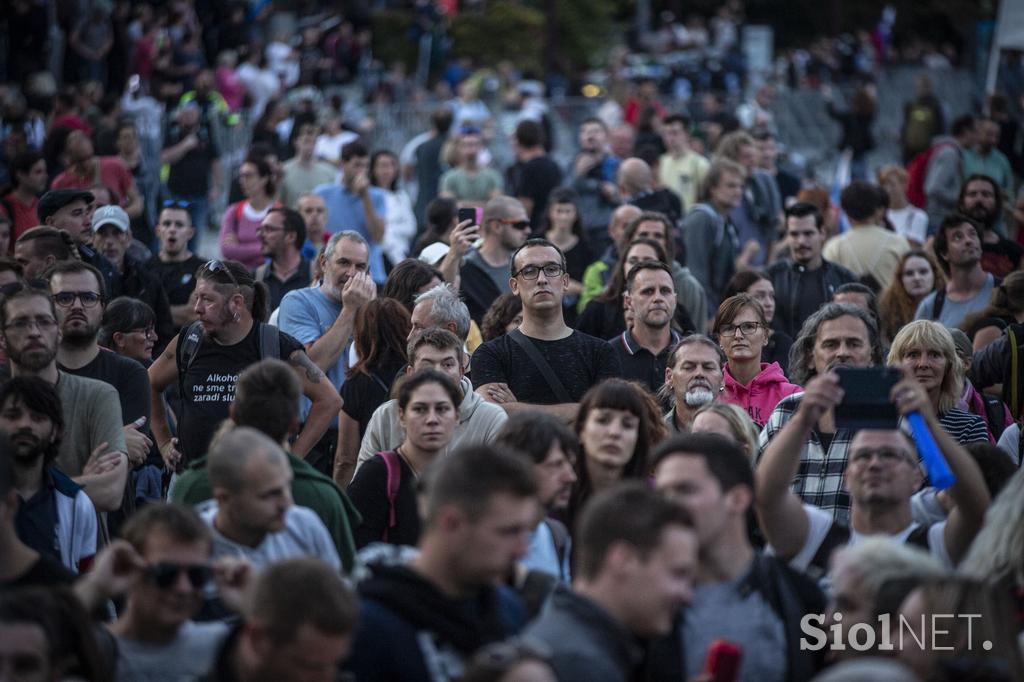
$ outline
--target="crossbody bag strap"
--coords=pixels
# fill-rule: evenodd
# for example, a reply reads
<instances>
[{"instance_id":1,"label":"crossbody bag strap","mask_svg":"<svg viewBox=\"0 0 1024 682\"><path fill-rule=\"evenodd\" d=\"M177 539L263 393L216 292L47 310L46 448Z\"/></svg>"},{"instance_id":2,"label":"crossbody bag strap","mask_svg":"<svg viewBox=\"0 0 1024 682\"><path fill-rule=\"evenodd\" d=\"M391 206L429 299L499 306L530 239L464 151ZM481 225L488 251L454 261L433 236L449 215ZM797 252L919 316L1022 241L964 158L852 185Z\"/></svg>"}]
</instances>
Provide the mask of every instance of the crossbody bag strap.
<instances>
[{"instance_id":1,"label":"crossbody bag strap","mask_svg":"<svg viewBox=\"0 0 1024 682\"><path fill-rule=\"evenodd\" d=\"M561 381L530 339L523 334L520 330L516 329L509 333L510 338L521 347L542 375L557 399L561 403L569 403L574 402Z\"/></svg>"}]
</instances>

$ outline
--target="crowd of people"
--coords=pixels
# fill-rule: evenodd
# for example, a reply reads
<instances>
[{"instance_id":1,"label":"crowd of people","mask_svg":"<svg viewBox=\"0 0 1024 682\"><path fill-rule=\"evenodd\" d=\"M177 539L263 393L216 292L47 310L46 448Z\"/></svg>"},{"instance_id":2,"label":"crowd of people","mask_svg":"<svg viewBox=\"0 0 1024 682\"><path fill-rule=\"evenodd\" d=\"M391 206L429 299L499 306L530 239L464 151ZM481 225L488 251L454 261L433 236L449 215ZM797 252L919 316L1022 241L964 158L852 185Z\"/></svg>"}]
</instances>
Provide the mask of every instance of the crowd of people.
<instances>
[{"instance_id":1,"label":"crowd of people","mask_svg":"<svg viewBox=\"0 0 1024 682\"><path fill-rule=\"evenodd\" d=\"M980 112L950 120L926 86L908 104L902 163L874 169L862 163L837 200L778 167L770 85L738 109L693 119L647 79L578 127L575 156L565 165L553 156L542 106L522 102L507 168L494 153L491 118L468 77L403 149L375 149L362 131L347 127L341 101L280 100L281 84L232 83L196 55L245 46L261 21L232 10L218 32L199 32L188 2L155 12L116 5L131 44L113 40L137 78L108 102L86 84L59 92L46 116L28 115L22 92L6 93L1 164L9 181L0 209L0 678L23 680L766 680L1024 680L1021 425L1024 412L1024 208L1016 123L997 96ZM322 87L352 78L364 32L342 21L325 36L304 23L299 47L250 51L246 64ZM75 74L84 81L116 74L99 9L72 30ZM244 160L224 164L221 136L238 115L261 117ZM160 100L170 113L147 168L153 111L138 102ZM658 39L693 47L702 27L697 21ZM718 36L735 28L732 4L711 21ZM855 139L856 114L834 110Z\"/></svg>"}]
</instances>

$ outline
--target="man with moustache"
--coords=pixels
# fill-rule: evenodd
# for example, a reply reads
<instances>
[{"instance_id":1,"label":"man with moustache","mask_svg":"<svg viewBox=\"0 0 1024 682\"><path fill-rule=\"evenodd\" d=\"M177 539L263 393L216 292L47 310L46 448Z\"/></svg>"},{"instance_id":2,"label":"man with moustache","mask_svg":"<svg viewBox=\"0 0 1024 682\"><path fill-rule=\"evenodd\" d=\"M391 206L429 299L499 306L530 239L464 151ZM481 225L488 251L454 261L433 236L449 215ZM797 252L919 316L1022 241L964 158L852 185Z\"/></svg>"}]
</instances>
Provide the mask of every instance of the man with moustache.
<instances>
[{"instance_id":1,"label":"man with moustache","mask_svg":"<svg viewBox=\"0 0 1024 682\"><path fill-rule=\"evenodd\" d=\"M301 255L301 249L306 239L306 227L300 214L291 208L272 208L264 219L257 231L261 244L261 254L269 260L256 269L255 277L267 285L269 293L269 310L275 310L279 305L284 295L291 291L309 286L311 275L309 261Z\"/></svg>"},{"instance_id":2,"label":"man with moustache","mask_svg":"<svg viewBox=\"0 0 1024 682\"><path fill-rule=\"evenodd\" d=\"M688 432L699 409L717 399L723 389L723 369L726 359L720 346L705 335L693 334L682 339L671 351L667 358L665 373L665 383L661 393L672 393L673 408L663 417L670 435Z\"/></svg>"},{"instance_id":3,"label":"man with moustache","mask_svg":"<svg viewBox=\"0 0 1024 682\"><path fill-rule=\"evenodd\" d=\"M146 269L154 274L160 281L167 295L172 319L176 331L194 321L192 294L195 288L195 273L204 262L188 248L188 244L195 233L188 202L176 200L164 201L163 208L159 215L156 230L160 245L159 251L146 265Z\"/></svg>"},{"instance_id":4,"label":"man with moustache","mask_svg":"<svg viewBox=\"0 0 1024 682\"><path fill-rule=\"evenodd\" d=\"M1020 269L1024 255L1024 247L1017 243L1002 236L998 229L1002 221L1003 209L1003 194L996 182L987 175L976 174L968 177L961 189L957 211L978 223L982 227L981 239L982 253L981 266L983 270L1000 279L1004 278L1012 271Z\"/></svg>"},{"instance_id":5,"label":"man with moustache","mask_svg":"<svg viewBox=\"0 0 1024 682\"><path fill-rule=\"evenodd\" d=\"M84 490L54 465L64 428L63 414L60 399L53 387L37 377L17 377L0 386L0 430L8 436L12 452L13 486L21 500L15 518L15 529L20 540L38 553L60 561L66 568L77 573L86 570L96 552L97 528L95 509Z\"/></svg>"},{"instance_id":6,"label":"man with moustache","mask_svg":"<svg viewBox=\"0 0 1024 682\"><path fill-rule=\"evenodd\" d=\"M995 277L982 269L982 250L983 228L972 219L954 212L942 221L935 236L934 252L947 276L947 285L926 296L919 304L914 319L928 319L938 321L950 328L958 328L970 314L983 310L988 304L992 291L999 283Z\"/></svg>"}]
</instances>

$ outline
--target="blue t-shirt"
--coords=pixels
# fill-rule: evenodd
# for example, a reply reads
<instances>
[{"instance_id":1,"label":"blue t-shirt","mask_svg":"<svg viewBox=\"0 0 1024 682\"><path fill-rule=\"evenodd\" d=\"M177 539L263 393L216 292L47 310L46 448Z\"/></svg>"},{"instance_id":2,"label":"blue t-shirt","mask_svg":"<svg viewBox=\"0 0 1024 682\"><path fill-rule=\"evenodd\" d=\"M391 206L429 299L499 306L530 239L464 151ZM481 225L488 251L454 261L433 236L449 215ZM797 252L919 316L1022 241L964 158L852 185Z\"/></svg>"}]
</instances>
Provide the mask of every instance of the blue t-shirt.
<instances>
[{"instance_id":1,"label":"blue t-shirt","mask_svg":"<svg viewBox=\"0 0 1024 682\"><path fill-rule=\"evenodd\" d=\"M326 296L320 287L293 290L283 297L279 309L278 326L280 330L289 334L305 346L317 340L327 332L341 313L342 306ZM330 368L326 374L336 389L340 391L348 368L349 352L343 351L334 367ZM304 422L312 404L306 396L301 396L300 417ZM336 416L331 427L337 428Z\"/></svg>"},{"instance_id":2,"label":"blue t-shirt","mask_svg":"<svg viewBox=\"0 0 1024 682\"><path fill-rule=\"evenodd\" d=\"M375 283L382 286L387 276L384 268L383 253L380 243L372 240L367 229L366 218L361 199L358 195L353 194L339 184L325 184L316 188L313 192L324 199L327 211L326 231L332 234L348 230L355 231L366 239L369 247L369 271ZM378 187L369 188L371 202L374 210L381 219L386 219L385 195Z\"/></svg>"}]
</instances>

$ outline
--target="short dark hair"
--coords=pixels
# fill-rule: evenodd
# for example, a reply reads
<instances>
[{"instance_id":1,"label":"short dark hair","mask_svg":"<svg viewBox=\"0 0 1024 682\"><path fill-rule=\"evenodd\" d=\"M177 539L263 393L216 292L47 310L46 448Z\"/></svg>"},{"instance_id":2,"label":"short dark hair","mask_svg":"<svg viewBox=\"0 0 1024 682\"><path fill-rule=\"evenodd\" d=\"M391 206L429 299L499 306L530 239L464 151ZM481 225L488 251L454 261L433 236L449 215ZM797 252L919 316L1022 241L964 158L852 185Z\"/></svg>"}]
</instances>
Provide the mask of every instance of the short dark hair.
<instances>
[{"instance_id":1,"label":"short dark hair","mask_svg":"<svg viewBox=\"0 0 1024 682\"><path fill-rule=\"evenodd\" d=\"M57 457L64 430L64 418L61 400L55 388L41 378L30 376L16 376L0 386L0 410L10 400L21 403L28 411L45 416L53 425L56 436L53 442L46 447L43 454L43 464L48 467Z\"/></svg>"},{"instance_id":2,"label":"short dark hair","mask_svg":"<svg viewBox=\"0 0 1024 682\"><path fill-rule=\"evenodd\" d=\"M519 122L514 132L515 138L519 145L525 148L531 148L543 145L544 141L544 131L540 124L532 120L527 119Z\"/></svg>"},{"instance_id":3,"label":"short dark hair","mask_svg":"<svg viewBox=\"0 0 1024 682\"><path fill-rule=\"evenodd\" d=\"M457 411L463 398L462 390L448 375L433 369L422 369L406 376L401 381L397 390L397 402L399 409L404 411L409 404L413 391L424 385L435 383L442 387L448 395Z\"/></svg>"},{"instance_id":4,"label":"short dark hair","mask_svg":"<svg viewBox=\"0 0 1024 682\"><path fill-rule=\"evenodd\" d=\"M156 502L145 506L130 517L121 530L121 537L134 547L141 555L144 551L146 542L157 529L166 534L174 541L182 543L204 543L212 548L212 536L207 526L192 507L172 503Z\"/></svg>"},{"instance_id":5,"label":"short dark hair","mask_svg":"<svg viewBox=\"0 0 1024 682\"><path fill-rule=\"evenodd\" d=\"M369 156L369 152L363 143L357 140L347 144L342 148L341 155L341 159L343 162L347 162L354 158L361 158Z\"/></svg>"},{"instance_id":6,"label":"short dark hair","mask_svg":"<svg viewBox=\"0 0 1024 682\"><path fill-rule=\"evenodd\" d=\"M292 233L296 235L295 242L295 249L301 251L306 239L306 226L301 214L293 209L285 207L275 207L268 210L268 215L274 213L279 213L283 215L284 219L284 223L283 228L286 233Z\"/></svg>"},{"instance_id":7,"label":"short dark hair","mask_svg":"<svg viewBox=\"0 0 1024 682\"><path fill-rule=\"evenodd\" d=\"M950 265L946 257L948 250L948 238L947 231L957 228L964 224L969 224L975 229L980 243L983 237L984 230L976 221L961 213L955 212L946 216L941 222L935 234L934 251L937 260L945 273L950 275Z\"/></svg>"},{"instance_id":8,"label":"short dark hair","mask_svg":"<svg viewBox=\"0 0 1024 682\"><path fill-rule=\"evenodd\" d=\"M666 264L660 261L652 259L646 259L637 263L630 268L626 277L626 291L632 291L633 284L636 277L639 273L645 270L659 270L668 274L671 281L672 279L672 272L670 267Z\"/></svg>"},{"instance_id":9,"label":"short dark hair","mask_svg":"<svg viewBox=\"0 0 1024 682\"><path fill-rule=\"evenodd\" d=\"M760 271L756 270L741 270L735 274L727 283L721 297L723 301L735 295L748 292L751 286L762 280L770 282L772 281L767 275Z\"/></svg>"},{"instance_id":10,"label":"short dark hair","mask_svg":"<svg viewBox=\"0 0 1024 682\"><path fill-rule=\"evenodd\" d=\"M113 348L113 335L118 332L122 333L138 329L145 329L155 325L155 313L149 304L136 298L125 296L115 298L109 303L104 311L98 338L99 344L109 348Z\"/></svg>"},{"instance_id":11,"label":"short dark hair","mask_svg":"<svg viewBox=\"0 0 1024 682\"><path fill-rule=\"evenodd\" d=\"M1011 460L1007 457L1005 452L993 443L985 442L975 442L965 446L980 469L990 495L994 500L1009 480L1017 472L1017 468Z\"/></svg>"},{"instance_id":12,"label":"short dark hair","mask_svg":"<svg viewBox=\"0 0 1024 682\"><path fill-rule=\"evenodd\" d=\"M660 222L665 228L665 237L663 246L666 252L667 263L671 263L675 257L675 227L671 221L665 214L654 211L644 211L639 216L626 226L622 238L622 243L629 244L634 241L636 233L640 225L646 222Z\"/></svg>"},{"instance_id":13,"label":"short dark hair","mask_svg":"<svg viewBox=\"0 0 1024 682\"><path fill-rule=\"evenodd\" d=\"M102 302L106 302L107 295L105 278L102 274L95 266L80 260L59 260L42 273L43 279L50 283L50 291L53 292L52 283L52 279L54 275L61 274L76 274L86 272L92 274L97 283L98 292Z\"/></svg>"},{"instance_id":14,"label":"short dark hair","mask_svg":"<svg viewBox=\"0 0 1024 682\"><path fill-rule=\"evenodd\" d=\"M576 526L575 539L576 558L574 574L590 581L599 576L610 548L619 542L631 545L643 559L660 546L664 531L674 526L686 529L693 529L693 521L688 511L679 504L669 501L652 490L646 482L632 481L619 483L596 494L584 508Z\"/></svg>"},{"instance_id":15,"label":"short dark hair","mask_svg":"<svg viewBox=\"0 0 1024 682\"><path fill-rule=\"evenodd\" d=\"M813 216L815 225L819 230L823 227L824 221L822 213L818 207L808 202L797 202L785 209L785 217L788 221L789 218L802 218L808 216Z\"/></svg>"},{"instance_id":16,"label":"short dark hair","mask_svg":"<svg viewBox=\"0 0 1024 682\"><path fill-rule=\"evenodd\" d=\"M430 202L427 206L426 211L426 218L429 228L431 228L439 234L443 234L450 226L452 220L457 216L457 203L454 199L446 197L438 197Z\"/></svg>"},{"instance_id":17,"label":"short dark hair","mask_svg":"<svg viewBox=\"0 0 1024 682\"><path fill-rule=\"evenodd\" d=\"M3 255L0 259L0 273L7 272L13 272L20 280L23 276L23 269L22 265L12 258Z\"/></svg>"},{"instance_id":18,"label":"short dark hair","mask_svg":"<svg viewBox=\"0 0 1024 682\"><path fill-rule=\"evenodd\" d=\"M281 360L268 358L249 366L238 377L233 405L233 420L237 426L248 426L262 432L279 444L288 436L291 427L299 413L299 401L302 393L301 384L291 367Z\"/></svg>"},{"instance_id":19,"label":"short dark hair","mask_svg":"<svg viewBox=\"0 0 1024 682\"><path fill-rule=\"evenodd\" d=\"M249 622L257 621L269 631L270 638L277 647L291 643L303 625L310 625L319 632L335 635L346 635L354 630L358 617L358 601L337 572L319 559L306 557L283 560L273 564L257 576L243 608L244 615Z\"/></svg>"},{"instance_id":20,"label":"short dark hair","mask_svg":"<svg viewBox=\"0 0 1024 682\"><path fill-rule=\"evenodd\" d=\"M976 125L977 121L976 117L971 114L965 114L953 120L950 130L953 137L958 137L965 133Z\"/></svg>"},{"instance_id":21,"label":"short dark hair","mask_svg":"<svg viewBox=\"0 0 1024 682\"><path fill-rule=\"evenodd\" d=\"M409 341L407 347L407 356L410 366L414 365L416 356L419 349L425 346L431 347L437 350L455 350L457 359L462 355L463 342L453 333L447 329L438 327L431 327L416 333Z\"/></svg>"},{"instance_id":22,"label":"short dark hair","mask_svg":"<svg viewBox=\"0 0 1024 682\"><path fill-rule=\"evenodd\" d=\"M543 238L530 238L524 244L514 251L510 259L510 275L513 276L517 273L516 260L519 254L524 250L530 248L548 247L553 249L558 253L561 264L564 270L566 266L566 260L565 255L561 249L556 245L548 240Z\"/></svg>"},{"instance_id":23,"label":"short dark hair","mask_svg":"<svg viewBox=\"0 0 1024 682\"><path fill-rule=\"evenodd\" d=\"M683 113L675 113L664 118L663 125L665 126L676 123L681 124L685 131L689 132L691 125L691 119Z\"/></svg>"},{"instance_id":24,"label":"short dark hair","mask_svg":"<svg viewBox=\"0 0 1024 682\"><path fill-rule=\"evenodd\" d=\"M586 125L595 124L599 126L606 132L608 131L608 126L606 122L600 118L595 116L590 117L586 118L580 123L580 128Z\"/></svg>"},{"instance_id":25,"label":"short dark hair","mask_svg":"<svg viewBox=\"0 0 1024 682\"><path fill-rule=\"evenodd\" d=\"M661 463L673 456L693 456L702 458L711 474L716 478L722 491L726 492L739 485L746 485L753 493L754 487L754 479L750 459L736 443L717 434L699 433L691 433L672 437L663 442L656 448L652 457L652 470L656 471Z\"/></svg>"},{"instance_id":26,"label":"short dark hair","mask_svg":"<svg viewBox=\"0 0 1024 682\"><path fill-rule=\"evenodd\" d=\"M432 125L439 134L443 136L448 133L454 120L454 115L452 109L446 105L435 110L431 115L431 121Z\"/></svg>"},{"instance_id":27,"label":"short dark hair","mask_svg":"<svg viewBox=\"0 0 1024 682\"><path fill-rule=\"evenodd\" d=\"M560 420L549 414L535 410L529 410L512 414L502 427L493 443L506 446L512 450L527 455L533 464L542 464L547 458L551 447L557 443L566 454L570 457L570 461L579 461L581 450L579 441L573 432Z\"/></svg>"},{"instance_id":28,"label":"short dark hair","mask_svg":"<svg viewBox=\"0 0 1024 682\"><path fill-rule=\"evenodd\" d=\"M424 476L425 513L424 523L430 525L442 507L450 505L458 506L469 518L478 518L486 513L492 498L499 494L508 494L518 498L537 497L538 486L532 466L521 457L501 446L491 444L463 446L432 463L427 469Z\"/></svg>"},{"instance_id":29,"label":"short dark hair","mask_svg":"<svg viewBox=\"0 0 1024 682\"><path fill-rule=\"evenodd\" d=\"M34 165L44 158L39 152L29 150L16 155L11 162L10 167L10 178L12 183L15 188L20 184L18 178L18 173L28 173ZM14 216L9 216L12 220Z\"/></svg>"},{"instance_id":30,"label":"short dark hair","mask_svg":"<svg viewBox=\"0 0 1024 682\"><path fill-rule=\"evenodd\" d=\"M276 193L276 184L273 175L273 170L270 164L267 160L267 155L276 155L276 152L270 150L270 154L262 155L258 152L255 144L243 162L251 164L255 166L259 177L267 179L265 191L268 196L274 197Z\"/></svg>"},{"instance_id":31,"label":"short dark hair","mask_svg":"<svg viewBox=\"0 0 1024 682\"><path fill-rule=\"evenodd\" d=\"M843 211L848 215L851 220L859 222L864 221L872 217L879 208L879 199L878 188L870 183L862 181L852 181L842 192L840 198L840 204Z\"/></svg>"},{"instance_id":32,"label":"short dark hair","mask_svg":"<svg viewBox=\"0 0 1024 682\"><path fill-rule=\"evenodd\" d=\"M14 301L37 297L41 298L47 301L49 309L55 320L57 319L55 305L47 289L38 288L34 286L27 286L23 285L19 290L1 297L0 298L0 330L6 330L8 318L8 312L7 305Z\"/></svg>"}]
</instances>

